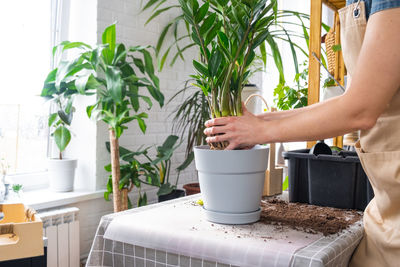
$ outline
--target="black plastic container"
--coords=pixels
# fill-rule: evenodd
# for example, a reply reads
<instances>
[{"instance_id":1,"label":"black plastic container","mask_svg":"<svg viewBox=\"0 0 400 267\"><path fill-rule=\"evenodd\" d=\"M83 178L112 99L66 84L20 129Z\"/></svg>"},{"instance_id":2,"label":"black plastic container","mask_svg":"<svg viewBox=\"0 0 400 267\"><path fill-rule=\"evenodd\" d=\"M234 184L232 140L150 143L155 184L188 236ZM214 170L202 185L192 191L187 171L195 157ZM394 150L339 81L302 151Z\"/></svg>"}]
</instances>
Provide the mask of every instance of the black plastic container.
<instances>
[{"instance_id":1,"label":"black plastic container","mask_svg":"<svg viewBox=\"0 0 400 267\"><path fill-rule=\"evenodd\" d=\"M174 189L171 193L164 195L158 196L158 202L161 202L170 200L182 197L186 196L185 195L185 191L180 189Z\"/></svg>"},{"instance_id":2,"label":"black plastic container","mask_svg":"<svg viewBox=\"0 0 400 267\"><path fill-rule=\"evenodd\" d=\"M372 188L362 167L356 152L344 151L330 155L317 155L310 154L308 149L296 150L283 153L284 158L288 160L289 174L289 202L299 202L322 206L327 206L339 208L364 210L368 203L374 196Z\"/></svg>"}]
</instances>

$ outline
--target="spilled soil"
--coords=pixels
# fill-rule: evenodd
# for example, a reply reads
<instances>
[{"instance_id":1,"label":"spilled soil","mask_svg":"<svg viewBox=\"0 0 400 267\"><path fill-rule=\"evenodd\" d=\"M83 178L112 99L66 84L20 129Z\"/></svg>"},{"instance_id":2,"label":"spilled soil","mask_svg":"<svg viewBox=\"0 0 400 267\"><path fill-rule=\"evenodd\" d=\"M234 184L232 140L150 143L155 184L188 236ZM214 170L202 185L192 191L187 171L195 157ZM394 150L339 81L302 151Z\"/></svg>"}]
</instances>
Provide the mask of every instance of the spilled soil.
<instances>
[{"instance_id":1,"label":"spilled soil","mask_svg":"<svg viewBox=\"0 0 400 267\"><path fill-rule=\"evenodd\" d=\"M322 207L300 203L290 203L274 198L263 199L261 204L262 210L261 217L259 222L267 224L287 226L309 233L315 233L319 232L326 236L328 235L335 234L347 228L351 225L361 220L362 216L360 213L354 210L345 210L327 207Z\"/></svg>"}]
</instances>

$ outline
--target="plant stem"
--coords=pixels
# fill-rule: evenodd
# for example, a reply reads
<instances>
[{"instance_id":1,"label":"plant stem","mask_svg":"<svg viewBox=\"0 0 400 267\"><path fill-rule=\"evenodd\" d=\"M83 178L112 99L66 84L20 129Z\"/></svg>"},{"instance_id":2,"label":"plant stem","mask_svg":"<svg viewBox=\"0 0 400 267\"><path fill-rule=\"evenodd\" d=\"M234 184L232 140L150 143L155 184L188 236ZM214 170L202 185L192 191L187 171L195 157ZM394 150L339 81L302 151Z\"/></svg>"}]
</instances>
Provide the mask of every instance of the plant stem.
<instances>
[{"instance_id":1,"label":"plant stem","mask_svg":"<svg viewBox=\"0 0 400 267\"><path fill-rule=\"evenodd\" d=\"M112 176L113 196L113 200L114 212L118 212L122 210L121 207L121 193L119 189L120 172L119 151L119 145L118 138L116 138L116 134L114 129L110 129L109 131L110 145L111 159L112 171Z\"/></svg>"},{"instance_id":2,"label":"plant stem","mask_svg":"<svg viewBox=\"0 0 400 267\"><path fill-rule=\"evenodd\" d=\"M242 40L236 52L235 58L234 59L231 63L229 67L229 72L228 70L227 76L223 84L222 93L222 100L221 98L222 104L222 116L229 116L231 112L229 109L229 96L230 80L231 80L235 64L244 45L251 28L251 24L253 20L253 11L252 11L248 24L246 31L243 36Z\"/></svg>"},{"instance_id":3,"label":"plant stem","mask_svg":"<svg viewBox=\"0 0 400 267\"><path fill-rule=\"evenodd\" d=\"M60 150L59 153L59 159L62 160L63 159L62 155L62 152Z\"/></svg>"}]
</instances>

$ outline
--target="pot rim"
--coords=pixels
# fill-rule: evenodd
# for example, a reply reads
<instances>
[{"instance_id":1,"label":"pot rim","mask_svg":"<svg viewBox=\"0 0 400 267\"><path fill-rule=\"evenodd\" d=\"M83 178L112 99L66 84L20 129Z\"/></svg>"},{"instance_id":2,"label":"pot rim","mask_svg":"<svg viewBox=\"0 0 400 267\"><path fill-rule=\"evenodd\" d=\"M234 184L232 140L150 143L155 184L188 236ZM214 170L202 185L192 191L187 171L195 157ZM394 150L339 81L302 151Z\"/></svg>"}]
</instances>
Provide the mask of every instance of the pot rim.
<instances>
[{"instance_id":1,"label":"pot rim","mask_svg":"<svg viewBox=\"0 0 400 267\"><path fill-rule=\"evenodd\" d=\"M251 151L265 150L270 148L269 144L265 144L267 145L256 145L252 148L251 149L239 150L211 150L209 146L207 145L194 146L194 149L204 151L212 151L216 153L236 152L239 153L247 152L247 153Z\"/></svg>"}]
</instances>

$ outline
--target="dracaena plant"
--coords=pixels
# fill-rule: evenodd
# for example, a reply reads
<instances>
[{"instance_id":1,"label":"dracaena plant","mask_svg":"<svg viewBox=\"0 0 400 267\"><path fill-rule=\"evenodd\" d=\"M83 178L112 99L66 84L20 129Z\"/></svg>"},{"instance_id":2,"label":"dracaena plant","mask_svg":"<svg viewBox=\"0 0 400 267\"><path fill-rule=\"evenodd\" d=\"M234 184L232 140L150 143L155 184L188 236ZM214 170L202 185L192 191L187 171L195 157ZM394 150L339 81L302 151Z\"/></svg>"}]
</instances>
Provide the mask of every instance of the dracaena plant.
<instances>
[{"instance_id":1,"label":"dracaena plant","mask_svg":"<svg viewBox=\"0 0 400 267\"><path fill-rule=\"evenodd\" d=\"M154 71L153 60L148 47L142 46L127 47L123 44L116 42L116 27L114 23L105 29L102 35L102 43L94 47L80 42L71 43L67 42L62 43L59 49L63 52L73 49L75 53L74 57L62 64L63 71L58 70L56 75L49 75L47 82L52 84L51 90L57 90L57 83L61 88L64 83L73 92L83 93L94 91L97 95L96 104L88 106L86 110L89 117L105 122L109 127L113 194L114 212L121 211L121 192L119 187L120 173L119 139L124 130L128 128L127 124L135 119L143 133L147 130L144 119L149 116L144 112L139 113L140 105L140 100L145 101L150 109L152 105L152 99L142 94L139 89L145 88L152 98L162 106L164 102L164 97L159 88L159 80Z\"/></svg>"}]
</instances>

